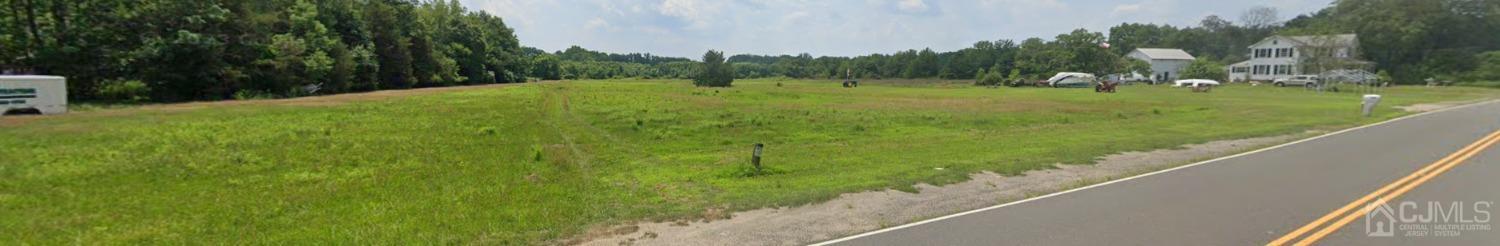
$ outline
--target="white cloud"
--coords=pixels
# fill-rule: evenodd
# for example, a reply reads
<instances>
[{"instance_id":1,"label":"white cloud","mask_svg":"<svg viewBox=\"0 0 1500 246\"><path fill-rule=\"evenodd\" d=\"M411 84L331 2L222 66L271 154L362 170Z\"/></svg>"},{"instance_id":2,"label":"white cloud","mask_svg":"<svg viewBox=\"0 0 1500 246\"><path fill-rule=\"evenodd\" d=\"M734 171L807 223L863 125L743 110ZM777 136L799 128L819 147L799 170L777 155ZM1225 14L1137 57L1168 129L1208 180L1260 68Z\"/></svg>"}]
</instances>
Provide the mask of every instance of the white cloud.
<instances>
[{"instance_id":1,"label":"white cloud","mask_svg":"<svg viewBox=\"0 0 1500 246\"><path fill-rule=\"evenodd\" d=\"M793 25L800 24L811 18L811 14L805 11L797 11L785 15L781 18L781 22L786 25Z\"/></svg>"},{"instance_id":2,"label":"white cloud","mask_svg":"<svg viewBox=\"0 0 1500 246\"><path fill-rule=\"evenodd\" d=\"M1116 6L1111 13L1112 16L1117 16L1127 14L1132 14L1141 11L1141 4L1122 4Z\"/></svg>"},{"instance_id":3,"label":"white cloud","mask_svg":"<svg viewBox=\"0 0 1500 246\"><path fill-rule=\"evenodd\" d=\"M902 11L915 13L918 12L926 12L929 8L927 4L922 0L900 0L897 4L897 9Z\"/></svg>"},{"instance_id":4,"label":"white cloud","mask_svg":"<svg viewBox=\"0 0 1500 246\"><path fill-rule=\"evenodd\" d=\"M601 18L597 18L592 19L586 23L585 22L584 29L595 30L609 27L609 23L605 20Z\"/></svg>"},{"instance_id":5,"label":"white cloud","mask_svg":"<svg viewBox=\"0 0 1500 246\"><path fill-rule=\"evenodd\" d=\"M663 0L657 9L661 15L676 17L690 24L687 26L691 29L702 29L708 27L710 19L708 17L712 8L709 4L699 0Z\"/></svg>"}]
</instances>

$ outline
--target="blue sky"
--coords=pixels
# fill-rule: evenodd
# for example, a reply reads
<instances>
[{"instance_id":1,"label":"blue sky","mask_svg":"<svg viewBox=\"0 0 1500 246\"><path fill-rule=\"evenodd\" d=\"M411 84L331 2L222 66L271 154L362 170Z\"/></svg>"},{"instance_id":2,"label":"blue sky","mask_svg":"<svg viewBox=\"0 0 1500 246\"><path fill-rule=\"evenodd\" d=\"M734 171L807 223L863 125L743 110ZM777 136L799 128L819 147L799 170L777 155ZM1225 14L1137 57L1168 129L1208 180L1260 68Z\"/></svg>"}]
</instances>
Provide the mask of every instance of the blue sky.
<instances>
[{"instance_id":1,"label":"blue sky","mask_svg":"<svg viewBox=\"0 0 1500 246\"><path fill-rule=\"evenodd\" d=\"M730 54L786 54L809 53L815 56L848 56L926 48L945 51L967 47L980 40L1048 38L1079 28L1102 32L1122 22L1194 25L1205 16L1216 15L1238 23L1242 12L1254 6L1267 6L1279 9L1282 20L1318 10L1330 4L1331 0L984 0L958 1L918 0L461 0L469 9L486 11L502 17L517 33L523 45L554 51L577 45L591 49L618 53L647 52L660 55L697 58L707 49L723 50Z\"/></svg>"}]
</instances>

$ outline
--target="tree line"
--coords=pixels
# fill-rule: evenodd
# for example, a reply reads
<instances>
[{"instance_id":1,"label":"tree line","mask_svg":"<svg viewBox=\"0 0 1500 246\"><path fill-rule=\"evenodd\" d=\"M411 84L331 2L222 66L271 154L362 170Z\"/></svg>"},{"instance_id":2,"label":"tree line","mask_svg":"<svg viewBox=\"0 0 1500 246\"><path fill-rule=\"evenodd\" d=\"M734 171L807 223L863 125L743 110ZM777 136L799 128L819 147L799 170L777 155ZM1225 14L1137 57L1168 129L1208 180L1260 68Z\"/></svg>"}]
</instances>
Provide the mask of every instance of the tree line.
<instances>
[{"instance_id":1,"label":"tree line","mask_svg":"<svg viewBox=\"0 0 1500 246\"><path fill-rule=\"evenodd\" d=\"M1315 35L1354 33L1360 36L1360 58L1374 62L1373 72L1388 72L1400 83L1419 83L1428 78L1451 80L1500 80L1484 68L1500 66L1493 63L1500 46L1500 1L1474 0L1340 0L1317 12L1300 15L1283 22L1275 8L1257 7L1244 11L1235 22L1216 15L1207 16L1194 26L1124 23L1110 28L1108 35L1081 29L1046 39L980 41L969 47L954 51L942 52L925 49L850 57L825 56L817 57L807 54L773 56L746 54L730 56L726 61L734 66L736 78L774 77L836 79L851 73L855 78L872 79L899 78L979 79L994 74L1007 79L1021 78L1038 79L1062 71L1109 73L1132 71L1150 74L1143 65L1122 57L1137 48L1176 48L1184 50L1199 58L1189 70L1206 78L1225 79L1224 65L1249 59L1249 46L1273 35ZM601 64L593 60L566 59L574 71L566 72L568 78L605 78L628 77L684 78L692 73L686 64L637 63L616 59ZM1109 43L1107 50L1099 45Z\"/></svg>"},{"instance_id":2,"label":"tree line","mask_svg":"<svg viewBox=\"0 0 1500 246\"><path fill-rule=\"evenodd\" d=\"M4 0L0 22L0 70L69 76L69 93L74 99L180 101L257 97L279 97L468 84L522 82L530 75L533 58L525 56L512 30L499 17L466 9L455 0L422 1L414 0L279 0L257 1L224 0Z\"/></svg>"},{"instance_id":3,"label":"tree line","mask_svg":"<svg viewBox=\"0 0 1500 246\"><path fill-rule=\"evenodd\" d=\"M1102 33L1079 29L1049 41L1038 38L1028 39L1019 44L1009 40L977 42L973 47L951 52L936 52L930 49L901 51L891 54L876 54L854 57L813 57L808 54L773 56L750 55L742 54L728 57L725 62L733 67L734 78L753 78L776 77L819 79L841 78L851 74L856 78L923 78L970 79L987 70L1006 71L1018 69L1027 74L1038 74L1059 70L1111 73L1143 68L1144 64L1112 53L1100 46L1106 39ZM691 79L699 67L697 62L682 58L665 58L643 54L625 55L605 53L573 47L566 50L538 56L549 56L561 61L561 79L601 79L631 77ZM654 63L634 62L627 59L610 57L642 57L653 58Z\"/></svg>"},{"instance_id":4,"label":"tree line","mask_svg":"<svg viewBox=\"0 0 1500 246\"><path fill-rule=\"evenodd\" d=\"M858 79L915 79L924 78L980 80L985 77L999 77L980 84L987 84L1007 80L1044 78L1063 71L1107 74L1129 72L1150 73L1148 64L1123 56L1138 47L1174 47L1183 49L1205 59L1198 70L1220 69L1230 61L1245 60L1248 45L1272 34L1280 26L1271 24L1236 25L1217 16L1208 16L1199 26L1182 28L1165 25L1127 23L1111 28L1109 35L1080 28L1048 39L1031 38L1020 41L1008 40L980 41L967 48L945 52L938 52L928 48L850 57L828 56L815 57L809 54L771 56L767 55L741 54L728 57L726 62L733 66L736 78L754 78L777 77L812 79L837 79L849 76ZM694 72L690 61L682 58L656 58L662 62L648 63L619 58L627 55L596 52L574 46L551 55L563 61L562 79L601 79L631 77L658 78L690 78ZM634 54L646 57L656 56Z\"/></svg>"}]
</instances>

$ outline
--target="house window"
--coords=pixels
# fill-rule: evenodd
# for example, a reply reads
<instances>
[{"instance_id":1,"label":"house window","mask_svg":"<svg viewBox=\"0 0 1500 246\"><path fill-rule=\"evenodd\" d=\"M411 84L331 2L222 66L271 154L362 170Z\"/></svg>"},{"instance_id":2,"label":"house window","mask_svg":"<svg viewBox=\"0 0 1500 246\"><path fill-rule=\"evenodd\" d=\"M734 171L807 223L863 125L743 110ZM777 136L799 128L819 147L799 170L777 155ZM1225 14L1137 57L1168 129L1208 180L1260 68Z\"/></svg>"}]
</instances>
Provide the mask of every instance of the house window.
<instances>
[{"instance_id":1,"label":"house window","mask_svg":"<svg viewBox=\"0 0 1500 246\"><path fill-rule=\"evenodd\" d=\"M1275 57L1279 58L1288 57L1292 57L1292 52L1293 54L1292 48L1280 48L1275 50Z\"/></svg>"},{"instance_id":2,"label":"house window","mask_svg":"<svg viewBox=\"0 0 1500 246\"><path fill-rule=\"evenodd\" d=\"M1232 67L1232 73L1245 73L1249 72L1249 67L1241 66L1235 66L1237 67Z\"/></svg>"},{"instance_id":3,"label":"house window","mask_svg":"<svg viewBox=\"0 0 1500 246\"><path fill-rule=\"evenodd\" d=\"M1292 66L1290 65L1276 65L1274 68L1274 74L1277 75L1291 75L1292 73Z\"/></svg>"},{"instance_id":4,"label":"house window","mask_svg":"<svg viewBox=\"0 0 1500 246\"><path fill-rule=\"evenodd\" d=\"M1269 65L1255 65L1253 68L1253 74L1258 75L1266 75L1270 74L1271 66Z\"/></svg>"},{"instance_id":5,"label":"house window","mask_svg":"<svg viewBox=\"0 0 1500 246\"><path fill-rule=\"evenodd\" d=\"M1254 52L1254 57L1257 58L1267 58L1272 57L1272 49L1256 49Z\"/></svg>"}]
</instances>

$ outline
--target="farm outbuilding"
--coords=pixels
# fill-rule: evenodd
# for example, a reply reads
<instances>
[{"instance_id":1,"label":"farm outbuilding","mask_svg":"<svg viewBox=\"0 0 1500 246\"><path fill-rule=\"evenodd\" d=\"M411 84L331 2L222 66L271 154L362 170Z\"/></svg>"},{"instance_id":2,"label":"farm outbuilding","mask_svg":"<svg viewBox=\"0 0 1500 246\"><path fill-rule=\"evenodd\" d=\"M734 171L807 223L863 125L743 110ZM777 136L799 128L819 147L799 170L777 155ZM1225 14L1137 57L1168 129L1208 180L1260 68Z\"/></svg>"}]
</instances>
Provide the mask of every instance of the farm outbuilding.
<instances>
[{"instance_id":1,"label":"farm outbuilding","mask_svg":"<svg viewBox=\"0 0 1500 246\"><path fill-rule=\"evenodd\" d=\"M1185 51L1178 49L1148 48L1139 48L1127 54L1127 57L1145 61L1150 64L1152 73L1148 78L1155 82L1163 82L1172 81L1178 79L1178 74L1181 69L1191 63L1196 58Z\"/></svg>"}]
</instances>

